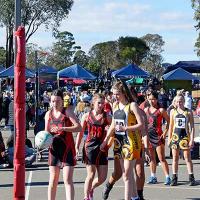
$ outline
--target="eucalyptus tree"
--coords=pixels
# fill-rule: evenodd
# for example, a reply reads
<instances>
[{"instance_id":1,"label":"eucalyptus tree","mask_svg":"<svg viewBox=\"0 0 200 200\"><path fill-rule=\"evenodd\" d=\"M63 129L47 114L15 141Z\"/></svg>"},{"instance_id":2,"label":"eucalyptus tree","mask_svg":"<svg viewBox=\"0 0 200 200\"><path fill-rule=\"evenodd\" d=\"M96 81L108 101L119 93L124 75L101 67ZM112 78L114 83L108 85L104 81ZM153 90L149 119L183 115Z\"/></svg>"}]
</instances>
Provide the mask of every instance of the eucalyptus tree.
<instances>
[{"instance_id":1,"label":"eucalyptus tree","mask_svg":"<svg viewBox=\"0 0 200 200\"><path fill-rule=\"evenodd\" d=\"M22 8L22 23L26 28L26 41L28 41L31 36L42 26L46 29L52 29L53 33L55 33L60 25L63 19L67 17L71 8L73 4L73 0L21 0ZM7 67L13 63L13 41L14 19L14 0L0 0L0 26L6 27L6 48L7 54L6 63Z\"/></svg>"},{"instance_id":2,"label":"eucalyptus tree","mask_svg":"<svg viewBox=\"0 0 200 200\"><path fill-rule=\"evenodd\" d=\"M69 32L65 31L61 32L57 32L55 35L56 42L53 45L49 50L49 54L47 56L46 60L46 64L54 66L58 69L61 69L65 67L69 66L73 64L73 60L75 53L81 49L81 48L82 47L74 45L76 44L73 34Z\"/></svg>"},{"instance_id":3,"label":"eucalyptus tree","mask_svg":"<svg viewBox=\"0 0 200 200\"><path fill-rule=\"evenodd\" d=\"M0 67L1 65L5 66L6 64L6 51L4 47L0 47Z\"/></svg>"},{"instance_id":4,"label":"eucalyptus tree","mask_svg":"<svg viewBox=\"0 0 200 200\"><path fill-rule=\"evenodd\" d=\"M100 75L104 74L107 69L110 68L114 69L115 68L119 65L118 52L118 45L117 41L107 41L109 42L104 42L93 45L89 51L90 60L89 65L91 67L88 67L94 71L92 68L94 68L96 72L98 71Z\"/></svg>"},{"instance_id":5,"label":"eucalyptus tree","mask_svg":"<svg viewBox=\"0 0 200 200\"><path fill-rule=\"evenodd\" d=\"M148 50L146 57L143 59L142 63L142 67L147 71L158 78L162 75L164 70L162 66L163 59L162 55L163 49L163 47L165 43L162 37L158 34L147 34L141 38L146 43L149 48L149 52Z\"/></svg>"},{"instance_id":6,"label":"eucalyptus tree","mask_svg":"<svg viewBox=\"0 0 200 200\"><path fill-rule=\"evenodd\" d=\"M141 64L143 59L146 57L149 50L149 48L144 40L141 39L136 37L127 36L125 37L121 37L118 39L119 53L120 58L127 64L133 63L134 64L139 65Z\"/></svg>"},{"instance_id":7,"label":"eucalyptus tree","mask_svg":"<svg viewBox=\"0 0 200 200\"><path fill-rule=\"evenodd\" d=\"M85 67L86 66L88 65L89 61L89 56L82 50L81 49L77 50L74 54L73 61L74 64L78 64Z\"/></svg>"},{"instance_id":8,"label":"eucalyptus tree","mask_svg":"<svg viewBox=\"0 0 200 200\"><path fill-rule=\"evenodd\" d=\"M198 32L198 36L197 40L195 44L197 55L198 56L200 56L200 35L199 31L200 27L200 0L191 0L192 2L192 7L194 10L194 18L197 22L196 26L195 27Z\"/></svg>"}]
</instances>

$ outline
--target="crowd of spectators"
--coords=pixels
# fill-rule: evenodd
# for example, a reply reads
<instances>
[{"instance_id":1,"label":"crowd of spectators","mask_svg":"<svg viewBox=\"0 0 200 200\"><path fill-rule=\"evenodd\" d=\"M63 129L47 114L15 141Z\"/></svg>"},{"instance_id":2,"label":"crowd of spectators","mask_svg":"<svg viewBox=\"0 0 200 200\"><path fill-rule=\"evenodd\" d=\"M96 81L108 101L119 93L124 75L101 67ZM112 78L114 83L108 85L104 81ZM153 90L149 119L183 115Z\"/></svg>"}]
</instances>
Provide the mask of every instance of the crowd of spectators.
<instances>
[{"instance_id":1,"label":"crowd of spectators","mask_svg":"<svg viewBox=\"0 0 200 200\"><path fill-rule=\"evenodd\" d=\"M67 87L63 87L64 95L64 107L71 105L79 119L83 116L83 114L90 110L90 102L94 93L104 93L108 102L112 102L112 93L110 90L111 86L111 82L107 77L106 81L99 81L97 84L90 82L81 86L75 87L73 86L69 88ZM35 99L35 91L34 85L28 78L26 86L26 135L28 139L28 132L30 128L34 128L35 135L39 131L44 129L44 119L45 113L51 108L50 102L51 90L47 90L47 88L43 88L39 91L40 95L39 96L38 103L36 104ZM6 144L13 140L14 130L14 111L13 113L14 102L13 81L4 81L1 86L0 97L0 123L1 127L10 131L10 136ZM158 97L158 101L160 106L167 110L173 108L173 104L172 100L176 93L175 89L167 92L162 88L156 89L159 93ZM151 84L147 86L140 86L135 88L138 94L139 98L145 100L146 92L150 90L155 90L155 85ZM192 109L193 100L189 91L185 91L185 108ZM36 124L36 109L38 116L38 121ZM36 105L39 107L36 108Z\"/></svg>"}]
</instances>

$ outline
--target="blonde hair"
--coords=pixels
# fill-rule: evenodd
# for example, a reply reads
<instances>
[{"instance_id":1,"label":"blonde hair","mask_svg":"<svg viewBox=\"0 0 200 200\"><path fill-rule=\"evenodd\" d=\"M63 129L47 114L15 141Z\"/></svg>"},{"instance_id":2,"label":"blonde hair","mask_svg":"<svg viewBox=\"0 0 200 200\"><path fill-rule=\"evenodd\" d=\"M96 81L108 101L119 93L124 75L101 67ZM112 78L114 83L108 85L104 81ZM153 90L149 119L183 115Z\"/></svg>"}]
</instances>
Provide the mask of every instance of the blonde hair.
<instances>
[{"instance_id":1,"label":"blonde hair","mask_svg":"<svg viewBox=\"0 0 200 200\"><path fill-rule=\"evenodd\" d=\"M175 105L176 103L176 102L178 98L182 98L185 103L185 99L183 93L179 92L181 93L179 93L174 97L173 102Z\"/></svg>"},{"instance_id":2,"label":"blonde hair","mask_svg":"<svg viewBox=\"0 0 200 200\"><path fill-rule=\"evenodd\" d=\"M105 101L105 96L103 94L98 93L94 94L94 95L92 99L92 103L93 103L98 99L104 99Z\"/></svg>"},{"instance_id":3,"label":"blonde hair","mask_svg":"<svg viewBox=\"0 0 200 200\"><path fill-rule=\"evenodd\" d=\"M90 107L90 103L88 102L78 102L77 107L76 105L76 110L80 112L83 112L86 107Z\"/></svg>"},{"instance_id":4,"label":"blonde hair","mask_svg":"<svg viewBox=\"0 0 200 200\"><path fill-rule=\"evenodd\" d=\"M184 89L180 89L182 90L177 90L176 96L178 96L183 95L184 91Z\"/></svg>"},{"instance_id":5,"label":"blonde hair","mask_svg":"<svg viewBox=\"0 0 200 200\"><path fill-rule=\"evenodd\" d=\"M93 96L91 103L91 109L94 109L94 104L97 99L101 99L105 100L105 96L103 94L99 93L95 93Z\"/></svg>"}]
</instances>

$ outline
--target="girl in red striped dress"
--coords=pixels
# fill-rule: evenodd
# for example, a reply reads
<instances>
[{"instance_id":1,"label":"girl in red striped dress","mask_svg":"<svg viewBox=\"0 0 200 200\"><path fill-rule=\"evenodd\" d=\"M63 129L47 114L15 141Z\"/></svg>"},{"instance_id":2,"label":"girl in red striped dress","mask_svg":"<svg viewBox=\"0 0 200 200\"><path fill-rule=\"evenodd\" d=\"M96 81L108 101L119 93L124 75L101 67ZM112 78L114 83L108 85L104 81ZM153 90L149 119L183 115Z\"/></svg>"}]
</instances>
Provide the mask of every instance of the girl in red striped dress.
<instances>
[{"instance_id":1,"label":"girl in red striped dress","mask_svg":"<svg viewBox=\"0 0 200 200\"><path fill-rule=\"evenodd\" d=\"M51 105L52 109L47 112L45 116L45 130L51 133L54 137L52 144L49 149L49 161L48 159L49 167L49 174L50 172L48 191L48 200L55 200L60 171L61 168L63 168L63 176L66 192L66 200L74 200L74 196L73 175L74 167L76 163L75 155L75 146L73 138L72 132L77 132L81 130L81 126L72 110L66 109L63 108L63 94L61 90L56 90L52 93L51 100Z\"/></svg>"},{"instance_id":2,"label":"girl in red striped dress","mask_svg":"<svg viewBox=\"0 0 200 200\"><path fill-rule=\"evenodd\" d=\"M104 139L106 135L106 128L111 122L111 118L109 114L104 111L104 105L105 101L104 96L99 94L95 94L92 100L93 108L91 111L83 115L81 124L83 128L81 133L78 134L76 142L76 148L78 152L82 137L85 130L88 132L87 137L85 138L83 150L83 162L86 164L87 174L84 187L84 196L85 194L84 200L93 200L93 190L100 185L105 181L107 176L108 162L107 158L108 154L107 150L105 151L100 151L100 146ZM97 178L94 177L97 170Z\"/></svg>"}]
</instances>

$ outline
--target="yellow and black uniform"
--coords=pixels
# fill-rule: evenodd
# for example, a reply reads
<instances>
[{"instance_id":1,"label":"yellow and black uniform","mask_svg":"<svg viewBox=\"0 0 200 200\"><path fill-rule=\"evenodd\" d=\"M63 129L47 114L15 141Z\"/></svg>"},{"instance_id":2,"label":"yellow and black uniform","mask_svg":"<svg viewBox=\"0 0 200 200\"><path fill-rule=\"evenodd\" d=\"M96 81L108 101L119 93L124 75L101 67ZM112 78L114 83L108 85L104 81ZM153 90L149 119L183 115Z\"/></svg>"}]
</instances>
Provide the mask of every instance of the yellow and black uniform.
<instances>
[{"instance_id":1,"label":"yellow and black uniform","mask_svg":"<svg viewBox=\"0 0 200 200\"><path fill-rule=\"evenodd\" d=\"M114 158L117 159L121 159L121 158L130 160L139 159L141 156L141 140L140 131L138 130L132 130L128 131L124 131L126 132L119 131L115 131L114 142ZM126 106L122 109L119 108L119 104L116 104L113 111L113 115L115 123L115 125L130 126L137 124L137 121L135 116L130 110L130 104L124 105Z\"/></svg>"},{"instance_id":2,"label":"yellow and black uniform","mask_svg":"<svg viewBox=\"0 0 200 200\"><path fill-rule=\"evenodd\" d=\"M68 108L68 107L71 103L71 97L69 95L65 95L67 96L64 96L64 108Z\"/></svg>"},{"instance_id":3,"label":"yellow and black uniform","mask_svg":"<svg viewBox=\"0 0 200 200\"><path fill-rule=\"evenodd\" d=\"M180 147L180 149L188 149L189 141L189 134L188 119L189 121L188 113L188 109L185 109L183 113L179 113L176 109L174 109L172 114L173 116L174 124L172 136L170 145L172 149L178 149L176 148Z\"/></svg>"}]
</instances>

